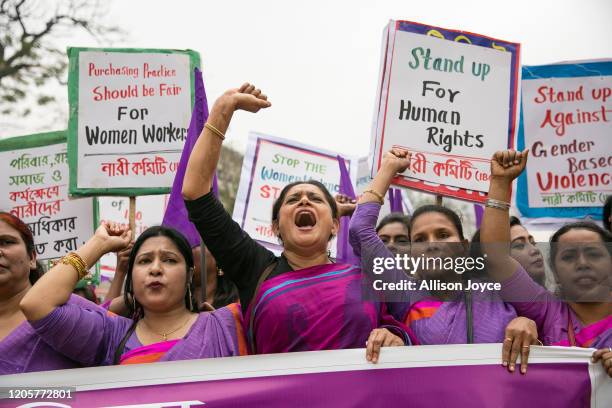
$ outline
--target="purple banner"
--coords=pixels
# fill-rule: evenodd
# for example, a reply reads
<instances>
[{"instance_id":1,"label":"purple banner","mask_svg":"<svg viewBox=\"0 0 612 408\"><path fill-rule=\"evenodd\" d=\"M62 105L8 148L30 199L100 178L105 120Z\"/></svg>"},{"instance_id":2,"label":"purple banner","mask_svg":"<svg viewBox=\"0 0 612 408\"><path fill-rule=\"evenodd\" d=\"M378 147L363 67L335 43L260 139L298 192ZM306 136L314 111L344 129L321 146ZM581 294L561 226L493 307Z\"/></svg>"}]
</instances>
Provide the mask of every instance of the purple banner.
<instances>
[{"instance_id":1,"label":"purple banner","mask_svg":"<svg viewBox=\"0 0 612 408\"><path fill-rule=\"evenodd\" d=\"M266 355L83 369L6 376L2 378L5 387L57 387L65 385L77 386L72 399L53 400L62 407L117 407L136 406L159 407L362 407L408 406L425 408L442 406L497 407L508 406L603 407L612 400L612 382L599 364L588 362L593 350L555 347L536 347L532 348L527 375L509 373L500 363L501 344L395 347L383 349L379 364L366 363L364 349ZM2 406L23 407L29 401L1 400Z\"/></svg>"}]
</instances>

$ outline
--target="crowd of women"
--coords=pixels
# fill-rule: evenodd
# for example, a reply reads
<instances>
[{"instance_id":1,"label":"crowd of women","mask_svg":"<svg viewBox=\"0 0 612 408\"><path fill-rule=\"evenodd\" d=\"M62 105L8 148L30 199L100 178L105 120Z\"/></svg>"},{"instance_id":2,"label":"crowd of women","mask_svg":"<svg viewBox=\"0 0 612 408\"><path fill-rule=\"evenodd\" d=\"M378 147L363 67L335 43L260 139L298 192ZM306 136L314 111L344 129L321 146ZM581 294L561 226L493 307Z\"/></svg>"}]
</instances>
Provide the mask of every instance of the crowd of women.
<instances>
[{"instance_id":1,"label":"crowd of women","mask_svg":"<svg viewBox=\"0 0 612 408\"><path fill-rule=\"evenodd\" d=\"M410 152L396 148L387 153L375 178L356 203L344 197L333 197L321 183L313 181L291 183L284 187L271 209L273 229L284 249L279 257L251 238L232 219L210 190L226 131L236 110L255 112L271 106L265 95L251 84L225 92L215 103L204 129L191 154L183 186L183 194L190 217L207 247L209 268L218 269L232 286L218 297L196 298L198 258L180 232L161 226L151 227L133 241L131 231L114 223L103 223L83 246L63 258L43 275L36 261L33 236L25 223L9 213L0 213L0 374L94 366L302 351L365 348L366 360L376 363L383 347L473 343L502 343L502 365L512 373L520 355L520 373L526 373L529 347L536 344L595 348L593 362L600 363L612 377L612 234L591 222L578 222L564 226L551 237L550 267L557 289L554 293L545 289L545 260L526 229L509 216L511 183L525 168L528 152L504 151L492 157L490 189L481 229L473 239L486 259L486 270L461 273L440 268L420 268L414 275L392 267L383 278L393 282L403 280L452 282L490 280L501 282L501 291L429 290L403 291L397 299L371 289L373 258L406 254L414 256L456 258L474 255L464 234L460 217L453 210L435 204L417 208L410 217L393 214L376 225L381 205L394 176L410 167ZM73 294L75 287L102 255L118 251L118 273L111 292L116 298L102 307ZM339 217L351 214L350 241L356 261L337 264L328 254L329 243L339 230ZM204 300L214 301L214 307L201 307ZM609 209L603 220L610 229Z\"/></svg>"}]
</instances>

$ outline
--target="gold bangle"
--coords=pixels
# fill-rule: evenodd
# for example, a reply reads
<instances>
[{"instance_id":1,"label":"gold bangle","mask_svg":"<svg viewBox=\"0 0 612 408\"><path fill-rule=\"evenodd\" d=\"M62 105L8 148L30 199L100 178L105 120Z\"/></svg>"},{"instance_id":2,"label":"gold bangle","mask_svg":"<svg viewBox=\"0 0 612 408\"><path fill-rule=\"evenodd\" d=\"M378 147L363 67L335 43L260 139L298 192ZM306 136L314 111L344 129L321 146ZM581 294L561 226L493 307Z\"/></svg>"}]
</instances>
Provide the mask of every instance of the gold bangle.
<instances>
[{"instance_id":1,"label":"gold bangle","mask_svg":"<svg viewBox=\"0 0 612 408\"><path fill-rule=\"evenodd\" d=\"M74 253L70 253L63 258L62 261L63 264L71 265L77 273L77 279L80 280L87 275L87 270L86 266L80 257Z\"/></svg>"},{"instance_id":2,"label":"gold bangle","mask_svg":"<svg viewBox=\"0 0 612 408\"><path fill-rule=\"evenodd\" d=\"M83 279L88 273L88 269L86 264L80 256L74 252L70 252L61 259L61 264L69 265L73 267L77 273L78 280Z\"/></svg>"},{"instance_id":3,"label":"gold bangle","mask_svg":"<svg viewBox=\"0 0 612 408\"><path fill-rule=\"evenodd\" d=\"M372 189L368 189L370 190L366 190L362 193L369 193L375 196L378 200L381 206L382 205L384 204L384 198L381 194L377 192Z\"/></svg>"},{"instance_id":4,"label":"gold bangle","mask_svg":"<svg viewBox=\"0 0 612 408\"><path fill-rule=\"evenodd\" d=\"M224 141L225 137L225 135L215 127L209 123L207 121L204 126L212 132L217 136L223 141Z\"/></svg>"}]
</instances>

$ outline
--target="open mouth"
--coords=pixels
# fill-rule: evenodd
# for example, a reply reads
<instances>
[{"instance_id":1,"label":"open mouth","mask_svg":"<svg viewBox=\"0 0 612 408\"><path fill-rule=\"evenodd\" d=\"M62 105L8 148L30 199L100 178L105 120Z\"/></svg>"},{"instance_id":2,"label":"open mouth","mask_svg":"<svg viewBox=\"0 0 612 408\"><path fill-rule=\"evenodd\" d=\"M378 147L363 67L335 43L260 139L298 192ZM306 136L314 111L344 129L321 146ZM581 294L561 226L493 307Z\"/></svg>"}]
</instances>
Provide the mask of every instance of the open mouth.
<instances>
[{"instance_id":1,"label":"open mouth","mask_svg":"<svg viewBox=\"0 0 612 408\"><path fill-rule=\"evenodd\" d=\"M295 222L296 226L300 229L310 229L315 226L317 221L315 216L313 212L309 210L301 210L296 214L295 218Z\"/></svg>"},{"instance_id":2,"label":"open mouth","mask_svg":"<svg viewBox=\"0 0 612 408\"><path fill-rule=\"evenodd\" d=\"M532 266L539 267L543 267L544 265L544 263L542 259L539 259L537 260L533 262L532 261Z\"/></svg>"}]
</instances>

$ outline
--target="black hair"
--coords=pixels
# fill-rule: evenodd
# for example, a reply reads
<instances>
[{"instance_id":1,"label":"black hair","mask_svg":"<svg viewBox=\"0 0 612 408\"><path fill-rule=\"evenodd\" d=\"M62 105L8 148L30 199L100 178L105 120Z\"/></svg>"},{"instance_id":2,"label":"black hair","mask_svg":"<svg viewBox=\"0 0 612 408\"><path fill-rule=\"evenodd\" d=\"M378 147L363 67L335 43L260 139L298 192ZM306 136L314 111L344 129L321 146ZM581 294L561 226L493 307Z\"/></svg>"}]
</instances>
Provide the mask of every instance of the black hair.
<instances>
[{"instance_id":1,"label":"black hair","mask_svg":"<svg viewBox=\"0 0 612 408\"><path fill-rule=\"evenodd\" d=\"M519 218L518 218L514 216L510 216L509 223L510 227L519 226L523 226L521 227L525 228L522 224ZM480 244L480 228L478 228L473 235L471 239L471 243L476 244ZM481 257L482 253L480 252L479 252Z\"/></svg>"},{"instance_id":2,"label":"black hair","mask_svg":"<svg viewBox=\"0 0 612 408\"><path fill-rule=\"evenodd\" d=\"M237 288L235 284L224 275L217 274L216 287L212 306L216 309L224 307L239 300L239 293Z\"/></svg>"},{"instance_id":3,"label":"black hair","mask_svg":"<svg viewBox=\"0 0 612 408\"><path fill-rule=\"evenodd\" d=\"M509 221L510 227L517 226L522 226L522 224L520 220L516 217L511 215Z\"/></svg>"},{"instance_id":4,"label":"black hair","mask_svg":"<svg viewBox=\"0 0 612 408\"><path fill-rule=\"evenodd\" d=\"M381 220L376 228L376 233L385 226L394 223L400 223L404 225L408 233L408 236L410 236L410 216L404 214L400 212L392 212L381 219Z\"/></svg>"},{"instance_id":5,"label":"black hair","mask_svg":"<svg viewBox=\"0 0 612 408\"><path fill-rule=\"evenodd\" d=\"M558 249L558 243L561 236L572 230L579 229L587 230L598 234L602 241L606 244L606 248L612 257L612 240L612 233L609 232L600 227L596 223L585 221L580 221L567 224L562 227L553 234L550 239L550 254L549 263L554 270L554 262Z\"/></svg>"},{"instance_id":6,"label":"black hair","mask_svg":"<svg viewBox=\"0 0 612 408\"><path fill-rule=\"evenodd\" d=\"M327 202L331 208L332 214L332 218L337 219L338 217L338 211L336 203L333 197L325 186L320 182L312 179L307 181L299 181L288 184L282 189L280 195L276 200L273 205L272 212L272 222L278 222L279 213L285 197L289 190L293 187L297 185L304 184L309 184L315 186L321 190Z\"/></svg>"},{"instance_id":7,"label":"black hair","mask_svg":"<svg viewBox=\"0 0 612 408\"><path fill-rule=\"evenodd\" d=\"M409 231L412 231L415 220L420 216L424 214L432 212L436 212L441 214L447 217L452 223L455 227L459 235L461 240L465 239L464 237L462 224L460 218L455 211L440 205L430 204L419 207L415 210L410 221L409 226Z\"/></svg>"},{"instance_id":8,"label":"black hair","mask_svg":"<svg viewBox=\"0 0 612 408\"><path fill-rule=\"evenodd\" d=\"M37 260L36 263L36 267L35 269L31 269L29 275L29 282L30 280L31 285L34 285L42 275L46 272L45 269L41 263Z\"/></svg>"},{"instance_id":9,"label":"black hair","mask_svg":"<svg viewBox=\"0 0 612 408\"><path fill-rule=\"evenodd\" d=\"M610 221L610 218L612 210L612 195L609 195L606 200L603 209L603 220L602 220L604 227L607 231L612 232L612 221Z\"/></svg>"},{"instance_id":10,"label":"black hair","mask_svg":"<svg viewBox=\"0 0 612 408\"><path fill-rule=\"evenodd\" d=\"M186 271L187 289L185 295L185 303L188 310L197 313L199 309L195 295L195 291L192 278L194 263L191 248L186 238L177 230L163 226L154 226L145 230L138 238L135 242L129 256L128 267L124 288L124 301L129 311L129 313L135 321L142 317L144 312L142 307L134 297L132 277L132 272L136 256L141 246L147 239L160 236L169 238L175 244L185 260L187 267Z\"/></svg>"}]
</instances>

